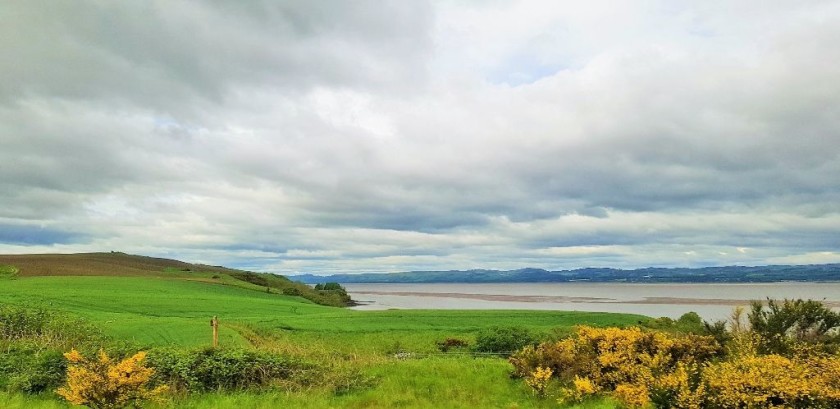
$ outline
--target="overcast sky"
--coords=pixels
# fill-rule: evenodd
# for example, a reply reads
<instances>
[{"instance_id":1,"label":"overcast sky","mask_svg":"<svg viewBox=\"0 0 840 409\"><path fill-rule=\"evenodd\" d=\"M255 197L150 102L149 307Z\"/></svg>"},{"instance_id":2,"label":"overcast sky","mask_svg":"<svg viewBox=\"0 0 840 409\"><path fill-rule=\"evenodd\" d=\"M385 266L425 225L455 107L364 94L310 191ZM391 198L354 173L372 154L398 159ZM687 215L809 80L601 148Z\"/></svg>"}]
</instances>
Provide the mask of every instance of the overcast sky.
<instances>
[{"instance_id":1,"label":"overcast sky","mask_svg":"<svg viewBox=\"0 0 840 409\"><path fill-rule=\"evenodd\" d=\"M538 267L544 268L742 265L840 262L840 2L836 1L360 1L10 1L0 2L0 253L117 251L287 274Z\"/></svg>"}]
</instances>

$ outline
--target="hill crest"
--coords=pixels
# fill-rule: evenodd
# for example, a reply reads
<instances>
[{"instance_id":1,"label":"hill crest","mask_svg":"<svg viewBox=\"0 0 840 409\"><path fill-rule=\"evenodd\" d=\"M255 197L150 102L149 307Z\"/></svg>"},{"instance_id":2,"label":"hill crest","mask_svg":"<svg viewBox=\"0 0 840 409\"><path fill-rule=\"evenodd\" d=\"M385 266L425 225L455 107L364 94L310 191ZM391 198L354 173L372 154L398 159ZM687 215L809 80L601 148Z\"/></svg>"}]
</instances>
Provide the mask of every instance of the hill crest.
<instances>
[{"instance_id":1,"label":"hill crest","mask_svg":"<svg viewBox=\"0 0 840 409\"><path fill-rule=\"evenodd\" d=\"M100 252L100 253L0 255L0 278L8 279L44 276L103 276L126 277L148 277L199 281L213 284L232 285L259 291L302 297L319 304L335 306L346 306L353 302L345 293L332 291L318 291L303 283L291 280L284 276L267 273L259 273L209 265L189 263L177 260L128 254L119 252Z\"/></svg>"}]
</instances>

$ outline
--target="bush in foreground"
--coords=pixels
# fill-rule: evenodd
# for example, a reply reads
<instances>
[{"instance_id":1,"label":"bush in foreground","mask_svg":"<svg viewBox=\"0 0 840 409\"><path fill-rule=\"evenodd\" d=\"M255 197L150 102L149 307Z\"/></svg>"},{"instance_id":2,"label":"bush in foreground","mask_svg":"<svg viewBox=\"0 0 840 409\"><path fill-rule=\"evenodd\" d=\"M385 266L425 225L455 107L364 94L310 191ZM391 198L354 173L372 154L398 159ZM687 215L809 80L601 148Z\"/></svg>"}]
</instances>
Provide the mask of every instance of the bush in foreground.
<instances>
[{"instance_id":1,"label":"bush in foreground","mask_svg":"<svg viewBox=\"0 0 840 409\"><path fill-rule=\"evenodd\" d=\"M96 359L88 359L74 349L64 355L70 363L67 372L67 381L65 386L59 388L56 392L70 403L76 405L85 405L94 409L104 409L121 408L131 405L136 406L144 401L154 399L166 390L166 386L160 386L156 388L150 388L150 382L154 370L145 366L145 352L139 352L132 356L120 361L114 361L101 349Z\"/></svg>"},{"instance_id":2,"label":"bush in foreground","mask_svg":"<svg viewBox=\"0 0 840 409\"><path fill-rule=\"evenodd\" d=\"M536 339L528 329L523 327L494 327L480 331L477 335L475 344L472 349L476 352L509 355L525 346L532 345L536 342Z\"/></svg>"},{"instance_id":3,"label":"bush in foreground","mask_svg":"<svg viewBox=\"0 0 840 409\"><path fill-rule=\"evenodd\" d=\"M812 302L786 302L779 304L769 303L769 310L764 310L760 304L754 304L748 320L753 324L752 328L743 322L742 310L736 309L729 330L719 325L709 326L715 331L706 336L671 332L647 331L637 328L596 328L581 326L571 338L522 349L510 358L516 376L524 377L536 394L544 394L549 384L547 380L534 381L548 373L554 374L561 401L580 401L599 394L609 394L627 408L639 408L653 406L659 408L721 409L728 408L798 408L820 409L840 408L840 357L834 347L836 326L826 307L817 308Z\"/></svg>"},{"instance_id":4,"label":"bush in foreground","mask_svg":"<svg viewBox=\"0 0 840 409\"><path fill-rule=\"evenodd\" d=\"M613 391L615 397L631 406L641 406L648 401L649 390L656 378L673 373L681 365L690 365L707 360L721 353L721 347L710 337L694 335L679 336L656 332L646 332L634 326L626 329L579 326L573 337L551 343L543 343L536 347L527 347L510 357L516 376L532 377L543 368L549 369L567 388L562 394L569 400L580 400L599 391Z\"/></svg>"},{"instance_id":5,"label":"bush in foreground","mask_svg":"<svg viewBox=\"0 0 840 409\"><path fill-rule=\"evenodd\" d=\"M198 392L250 389L283 384L285 382L307 382L311 379L305 374L316 370L315 366L284 356L267 352L252 350L208 348L188 351L169 349L154 350L149 354L150 364L156 369L155 380L168 385L175 390Z\"/></svg>"},{"instance_id":6,"label":"bush in foreground","mask_svg":"<svg viewBox=\"0 0 840 409\"><path fill-rule=\"evenodd\" d=\"M0 389L28 393L41 393L55 389L64 382L67 363L62 354L73 347L94 351L106 341L99 331L85 321L62 314L38 308L30 308L7 305L0 305Z\"/></svg>"}]
</instances>

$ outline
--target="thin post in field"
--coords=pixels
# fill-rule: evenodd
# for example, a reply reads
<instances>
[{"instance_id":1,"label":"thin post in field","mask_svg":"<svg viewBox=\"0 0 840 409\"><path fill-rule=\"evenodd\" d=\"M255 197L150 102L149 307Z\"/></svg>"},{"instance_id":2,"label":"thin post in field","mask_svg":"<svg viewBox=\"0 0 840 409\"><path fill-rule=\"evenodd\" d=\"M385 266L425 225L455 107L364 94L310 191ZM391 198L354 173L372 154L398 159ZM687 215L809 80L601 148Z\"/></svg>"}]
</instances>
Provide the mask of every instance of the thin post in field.
<instances>
[{"instance_id":1,"label":"thin post in field","mask_svg":"<svg viewBox=\"0 0 840 409\"><path fill-rule=\"evenodd\" d=\"M212 327L212 343L214 349L218 346L218 321L217 316L213 316L213 317L210 322L210 326Z\"/></svg>"}]
</instances>

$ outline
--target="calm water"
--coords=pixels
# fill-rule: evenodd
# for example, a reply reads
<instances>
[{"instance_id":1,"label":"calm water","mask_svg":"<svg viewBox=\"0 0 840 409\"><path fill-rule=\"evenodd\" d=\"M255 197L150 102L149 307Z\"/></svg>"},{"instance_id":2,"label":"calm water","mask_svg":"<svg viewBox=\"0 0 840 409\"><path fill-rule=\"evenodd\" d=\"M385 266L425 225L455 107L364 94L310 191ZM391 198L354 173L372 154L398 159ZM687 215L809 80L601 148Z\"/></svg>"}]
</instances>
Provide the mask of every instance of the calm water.
<instances>
[{"instance_id":1,"label":"calm water","mask_svg":"<svg viewBox=\"0 0 840 409\"><path fill-rule=\"evenodd\" d=\"M750 300L772 298L797 298L823 300L840 307L840 282L827 283L771 283L749 284L637 284L615 283L517 283L471 284L345 284L352 298L366 304L353 308L365 310L397 308L406 309L522 309L591 311L636 313L656 317L664 316L676 318L689 311L695 311L707 320L724 319L728 317L735 305L746 305Z\"/></svg>"}]
</instances>

